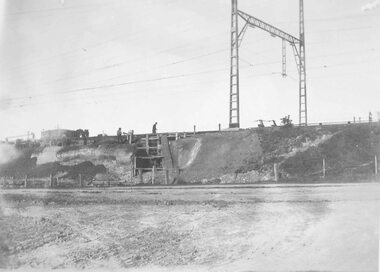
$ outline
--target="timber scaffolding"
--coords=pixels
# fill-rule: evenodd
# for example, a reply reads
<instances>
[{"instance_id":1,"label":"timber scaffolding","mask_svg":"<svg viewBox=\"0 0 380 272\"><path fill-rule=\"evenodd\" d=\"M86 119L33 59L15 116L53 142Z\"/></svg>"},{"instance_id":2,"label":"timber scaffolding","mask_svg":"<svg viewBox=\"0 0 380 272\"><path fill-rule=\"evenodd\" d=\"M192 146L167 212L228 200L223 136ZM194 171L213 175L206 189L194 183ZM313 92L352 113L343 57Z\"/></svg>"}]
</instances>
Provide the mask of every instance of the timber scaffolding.
<instances>
[{"instance_id":1,"label":"timber scaffolding","mask_svg":"<svg viewBox=\"0 0 380 272\"><path fill-rule=\"evenodd\" d=\"M140 183L143 183L143 172L151 172L151 183L155 184L157 172L164 172L165 176L165 184L169 185L174 183L178 177L180 171L177 164L173 162L172 153L170 147L169 140L177 140L182 137L186 138L186 132L181 136L177 133L173 135L169 134L156 134L136 135L140 140L133 157L132 173L132 177L138 176Z\"/></svg>"},{"instance_id":2,"label":"timber scaffolding","mask_svg":"<svg viewBox=\"0 0 380 272\"><path fill-rule=\"evenodd\" d=\"M176 141L176 140L203 134L216 133L222 132L221 124L218 125L218 130L202 131L197 131L194 124L192 132L171 132L156 134L136 134L132 131L128 140L129 143L138 142L136 149L132 157L133 161L132 168L132 179L138 176L140 184L144 182L143 173L151 172L151 184L155 184L156 179L158 172L164 172L165 176L165 184L167 185L176 183L177 180L181 171L178 166L177 162L173 158L170 146L170 141ZM235 129L230 131L236 131Z\"/></svg>"}]
</instances>

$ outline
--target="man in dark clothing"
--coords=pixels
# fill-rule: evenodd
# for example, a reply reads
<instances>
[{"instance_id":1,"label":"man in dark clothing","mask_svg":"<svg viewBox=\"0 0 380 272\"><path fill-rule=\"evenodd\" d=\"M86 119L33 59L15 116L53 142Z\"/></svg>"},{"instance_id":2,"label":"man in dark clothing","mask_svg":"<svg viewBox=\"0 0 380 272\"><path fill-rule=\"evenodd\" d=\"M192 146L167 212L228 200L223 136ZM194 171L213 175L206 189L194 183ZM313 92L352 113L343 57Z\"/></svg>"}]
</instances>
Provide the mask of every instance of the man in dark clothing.
<instances>
[{"instance_id":1,"label":"man in dark clothing","mask_svg":"<svg viewBox=\"0 0 380 272\"><path fill-rule=\"evenodd\" d=\"M120 127L117 131L117 139L118 143L121 143L122 141L122 132Z\"/></svg>"},{"instance_id":2,"label":"man in dark clothing","mask_svg":"<svg viewBox=\"0 0 380 272\"><path fill-rule=\"evenodd\" d=\"M155 122L154 126L153 124L152 133L155 134L156 134L157 130L157 122Z\"/></svg>"}]
</instances>

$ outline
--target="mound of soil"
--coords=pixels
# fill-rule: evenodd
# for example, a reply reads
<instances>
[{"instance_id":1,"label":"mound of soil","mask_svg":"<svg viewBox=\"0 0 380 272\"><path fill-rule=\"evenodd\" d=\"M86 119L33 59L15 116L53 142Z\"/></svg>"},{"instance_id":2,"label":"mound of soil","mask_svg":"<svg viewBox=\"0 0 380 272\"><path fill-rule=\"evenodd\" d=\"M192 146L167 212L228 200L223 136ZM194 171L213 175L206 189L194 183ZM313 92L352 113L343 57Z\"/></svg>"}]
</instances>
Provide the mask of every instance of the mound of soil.
<instances>
[{"instance_id":1,"label":"mound of soil","mask_svg":"<svg viewBox=\"0 0 380 272\"><path fill-rule=\"evenodd\" d=\"M52 162L39 165L37 163L37 157L31 157L35 152L35 150L30 149L22 150L21 155L16 159L7 163L0 165L0 177L12 177L20 179L26 177L24 176L41 178L53 176L57 175L58 173L62 173L61 177L69 179L77 179L80 173L84 179L91 179L97 174L103 174L107 172L106 166L102 165L96 165L89 161L87 161L71 166L63 165L59 162Z\"/></svg>"},{"instance_id":2,"label":"mound of soil","mask_svg":"<svg viewBox=\"0 0 380 272\"><path fill-rule=\"evenodd\" d=\"M32 154L34 150L32 149L25 149L21 151L23 152L19 152L20 154L17 158L6 163L2 164L0 164L0 176L3 177L11 177L22 178L30 171L36 166L37 159L35 158L31 158L31 154Z\"/></svg>"}]
</instances>

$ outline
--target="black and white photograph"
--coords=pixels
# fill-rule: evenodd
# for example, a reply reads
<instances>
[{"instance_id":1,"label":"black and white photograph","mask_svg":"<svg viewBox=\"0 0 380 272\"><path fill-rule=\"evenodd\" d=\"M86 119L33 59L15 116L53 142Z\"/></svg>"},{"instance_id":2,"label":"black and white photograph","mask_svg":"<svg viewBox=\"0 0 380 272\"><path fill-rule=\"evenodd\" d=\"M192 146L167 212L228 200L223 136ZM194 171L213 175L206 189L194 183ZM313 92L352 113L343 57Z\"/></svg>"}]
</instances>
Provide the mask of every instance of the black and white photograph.
<instances>
[{"instance_id":1,"label":"black and white photograph","mask_svg":"<svg viewBox=\"0 0 380 272\"><path fill-rule=\"evenodd\" d=\"M380 270L380 0L0 0L0 271L251 272L375 272Z\"/></svg>"}]
</instances>

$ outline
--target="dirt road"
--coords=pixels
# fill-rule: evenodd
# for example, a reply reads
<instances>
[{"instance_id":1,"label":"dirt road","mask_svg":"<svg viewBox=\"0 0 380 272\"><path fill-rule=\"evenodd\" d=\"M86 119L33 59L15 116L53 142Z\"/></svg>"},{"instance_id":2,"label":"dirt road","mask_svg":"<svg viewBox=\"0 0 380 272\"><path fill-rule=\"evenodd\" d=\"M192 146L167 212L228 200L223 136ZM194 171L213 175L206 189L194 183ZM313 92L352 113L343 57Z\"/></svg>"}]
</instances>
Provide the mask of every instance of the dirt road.
<instances>
[{"instance_id":1,"label":"dirt road","mask_svg":"<svg viewBox=\"0 0 380 272\"><path fill-rule=\"evenodd\" d=\"M362 184L316 185L293 186L289 185L268 186L192 187L108 189L71 190L1 190L0 195L0 268L19 268L26 271L31 268L86 269L146 271L345 271L378 271L379 255L380 183Z\"/></svg>"}]
</instances>

